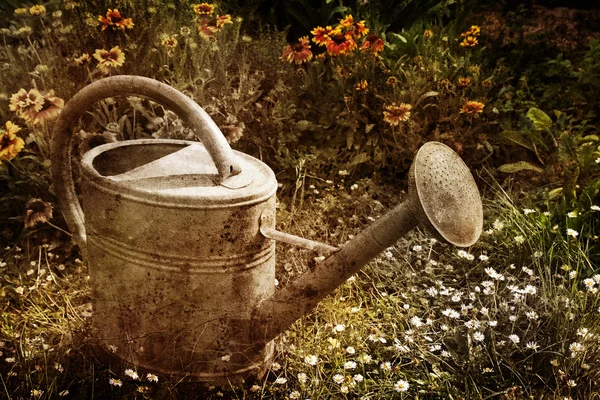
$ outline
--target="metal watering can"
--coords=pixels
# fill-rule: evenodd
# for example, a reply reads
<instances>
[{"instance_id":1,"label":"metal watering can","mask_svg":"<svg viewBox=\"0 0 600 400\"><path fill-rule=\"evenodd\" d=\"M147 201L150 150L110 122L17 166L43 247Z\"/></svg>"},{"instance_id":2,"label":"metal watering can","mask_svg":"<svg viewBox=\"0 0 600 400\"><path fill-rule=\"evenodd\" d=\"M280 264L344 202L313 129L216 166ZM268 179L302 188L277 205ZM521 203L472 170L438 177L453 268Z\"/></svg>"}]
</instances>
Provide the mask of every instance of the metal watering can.
<instances>
[{"instance_id":1,"label":"metal watering can","mask_svg":"<svg viewBox=\"0 0 600 400\"><path fill-rule=\"evenodd\" d=\"M483 218L481 199L473 177L460 157L448 147L438 142L429 142L420 148L410 169L408 198L340 248L304 239L275 230L275 198L277 183L273 170L259 160L231 149L216 124L194 101L172 87L151 79L137 76L115 76L96 81L78 92L65 106L57 122L52 140L52 173L59 204L75 240L88 260L94 310L93 326L101 346L112 349L118 358L143 370L221 384L263 374L272 362L275 338L369 261L419 224L425 225L436 237L457 246L466 247L475 243L481 234ZM81 161L81 207L74 185L71 166L72 131L85 111L97 101L116 96L138 96L148 98L172 110L196 133L202 142L154 139L118 142L101 145L84 154ZM322 262L281 289L275 288L275 243L276 239L329 254Z\"/></svg>"}]
</instances>

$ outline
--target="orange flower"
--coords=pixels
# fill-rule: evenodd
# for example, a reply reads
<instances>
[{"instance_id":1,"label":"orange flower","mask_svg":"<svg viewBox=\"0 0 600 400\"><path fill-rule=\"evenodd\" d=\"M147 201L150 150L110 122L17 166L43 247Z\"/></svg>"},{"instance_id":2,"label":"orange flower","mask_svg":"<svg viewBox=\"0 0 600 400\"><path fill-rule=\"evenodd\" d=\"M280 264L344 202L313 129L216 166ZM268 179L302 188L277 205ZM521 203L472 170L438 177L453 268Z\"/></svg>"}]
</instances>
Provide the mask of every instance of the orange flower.
<instances>
[{"instance_id":1,"label":"orange flower","mask_svg":"<svg viewBox=\"0 0 600 400\"><path fill-rule=\"evenodd\" d=\"M470 29L462 33L461 34L462 37L475 36L479 36L481 31L479 26L475 25L474 25L470 27Z\"/></svg>"},{"instance_id":2,"label":"orange flower","mask_svg":"<svg viewBox=\"0 0 600 400\"><path fill-rule=\"evenodd\" d=\"M20 138L15 135L21 128L15 124L7 120L6 125L6 131L0 129L0 162L4 160L8 161L12 159L23 149L24 145L24 141Z\"/></svg>"},{"instance_id":3,"label":"orange flower","mask_svg":"<svg viewBox=\"0 0 600 400\"><path fill-rule=\"evenodd\" d=\"M42 107L32 120L32 123L35 125L54 118L58 116L62 110L64 106L64 100L60 98L55 96L54 90L50 90L47 94L43 96L44 102Z\"/></svg>"},{"instance_id":4,"label":"orange flower","mask_svg":"<svg viewBox=\"0 0 600 400\"><path fill-rule=\"evenodd\" d=\"M26 228L32 228L39 223L44 223L51 219L53 215L53 206L49 203L42 200L38 198L39 199L31 199L27 202L26 207L26 214L24 220L24 224Z\"/></svg>"},{"instance_id":5,"label":"orange flower","mask_svg":"<svg viewBox=\"0 0 600 400\"><path fill-rule=\"evenodd\" d=\"M80 56L81 57L74 58L74 61L77 66L81 66L90 62L91 61L91 57L86 53L85 53Z\"/></svg>"},{"instance_id":6,"label":"orange flower","mask_svg":"<svg viewBox=\"0 0 600 400\"><path fill-rule=\"evenodd\" d=\"M198 20L198 29L201 36L207 38L214 36L214 34L222 30L225 24L232 24L232 20L230 14L225 14L227 15L220 16L210 19L202 18Z\"/></svg>"},{"instance_id":7,"label":"orange flower","mask_svg":"<svg viewBox=\"0 0 600 400\"><path fill-rule=\"evenodd\" d=\"M492 81L489 79L487 79L483 81L482 84L483 87L488 88L492 86Z\"/></svg>"},{"instance_id":8,"label":"orange flower","mask_svg":"<svg viewBox=\"0 0 600 400\"><path fill-rule=\"evenodd\" d=\"M355 85L355 89L358 91L368 91L368 84L367 80L361 80Z\"/></svg>"},{"instance_id":9,"label":"orange flower","mask_svg":"<svg viewBox=\"0 0 600 400\"><path fill-rule=\"evenodd\" d=\"M339 27L343 28L345 33L350 33L354 38L359 38L365 35L369 32L369 29L365 27L365 21L354 22L352 15L349 15L340 21Z\"/></svg>"},{"instance_id":10,"label":"orange flower","mask_svg":"<svg viewBox=\"0 0 600 400\"><path fill-rule=\"evenodd\" d=\"M314 36L312 40L312 41L321 46L325 46L329 40L329 35L332 31L332 30L331 26L327 26L326 28L318 27L314 29L310 32Z\"/></svg>"},{"instance_id":11,"label":"orange flower","mask_svg":"<svg viewBox=\"0 0 600 400\"><path fill-rule=\"evenodd\" d=\"M173 49L177 47L178 42L175 36L169 36L171 37L166 37L162 39L161 44L169 49Z\"/></svg>"},{"instance_id":12,"label":"orange flower","mask_svg":"<svg viewBox=\"0 0 600 400\"><path fill-rule=\"evenodd\" d=\"M424 31L423 35L426 39L430 40L433 36L433 31L429 29L428 29Z\"/></svg>"},{"instance_id":13,"label":"orange flower","mask_svg":"<svg viewBox=\"0 0 600 400\"><path fill-rule=\"evenodd\" d=\"M459 77L458 82L459 86L463 87L467 87L470 85L470 81L471 81L469 77Z\"/></svg>"},{"instance_id":14,"label":"orange flower","mask_svg":"<svg viewBox=\"0 0 600 400\"><path fill-rule=\"evenodd\" d=\"M213 14L215 10L215 6L211 4L205 3L199 3L201 4L196 4L192 5L195 14L199 16L209 16Z\"/></svg>"},{"instance_id":15,"label":"orange flower","mask_svg":"<svg viewBox=\"0 0 600 400\"><path fill-rule=\"evenodd\" d=\"M392 126L396 126L403 122L407 121L410 117L411 112L410 111L412 107L410 104L402 103L399 105L393 104L385 107L386 111L383 112L384 116L384 121L388 122Z\"/></svg>"},{"instance_id":16,"label":"orange flower","mask_svg":"<svg viewBox=\"0 0 600 400\"><path fill-rule=\"evenodd\" d=\"M461 47L473 47L477 45L478 44L478 40L476 37L472 36L467 36L460 44Z\"/></svg>"},{"instance_id":17,"label":"orange flower","mask_svg":"<svg viewBox=\"0 0 600 400\"><path fill-rule=\"evenodd\" d=\"M362 46L361 45L361 50L371 50L373 54L376 54L384 49L384 44L383 40L376 35L372 34L369 34L366 38Z\"/></svg>"},{"instance_id":18,"label":"orange flower","mask_svg":"<svg viewBox=\"0 0 600 400\"><path fill-rule=\"evenodd\" d=\"M102 25L102 32L110 26L112 28L116 27L122 30L129 29L133 28L134 24L131 18L123 18L118 10L119 9L108 9L105 17L99 15L98 19Z\"/></svg>"},{"instance_id":19,"label":"orange flower","mask_svg":"<svg viewBox=\"0 0 600 400\"><path fill-rule=\"evenodd\" d=\"M11 96L9 107L11 111L15 111L18 116L28 121L33 120L37 114L42 108L44 103L44 99L40 92L36 89L32 89L28 91L21 89L19 91Z\"/></svg>"},{"instance_id":20,"label":"orange flower","mask_svg":"<svg viewBox=\"0 0 600 400\"><path fill-rule=\"evenodd\" d=\"M230 15L228 14L221 16L217 16L215 23L218 28L223 28L225 24L231 24L233 23Z\"/></svg>"},{"instance_id":21,"label":"orange flower","mask_svg":"<svg viewBox=\"0 0 600 400\"><path fill-rule=\"evenodd\" d=\"M390 76L387 80L386 83L389 85L394 86L398 83L398 79L394 76Z\"/></svg>"},{"instance_id":22,"label":"orange flower","mask_svg":"<svg viewBox=\"0 0 600 400\"><path fill-rule=\"evenodd\" d=\"M308 36L305 36L300 38L296 44L286 46L284 49L281 57L282 61L286 61L292 63L294 63L298 65L311 60L313 56L313 54L310 49L312 47L310 46Z\"/></svg>"},{"instance_id":23,"label":"orange flower","mask_svg":"<svg viewBox=\"0 0 600 400\"><path fill-rule=\"evenodd\" d=\"M339 28L339 26L330 33L330 38L326 45L327 51L330 55L335 56L347 54L358 47L350 34L343 34Z\"/></svg>"},{"instance_id":24,"label":"orange flower","mask_svg":"<svg viewBox=\"0 0 600 400\"><path fill-rule=\"evenodd\" d=\"M109 72L110 68L114 68L122 66L125 60L125 54L120 50L119 46L114 46L110 51L103 49L96 49L96 50L93 56L98 62L97 68L101 70L105 74Z\"/></svg>"},{"instance_id":25,"label":"orange flower","mask_svg":"<svg viewBox=\"0 0 600 400\"><path fill-rule=\"evenodd\" d=\"M460 111L460 113L469 114L474 114L477 118L477 114L482 113L484 107L484 103L479 102L475 101L467 101L462 107Z\"/></svg>"}]
</instances>

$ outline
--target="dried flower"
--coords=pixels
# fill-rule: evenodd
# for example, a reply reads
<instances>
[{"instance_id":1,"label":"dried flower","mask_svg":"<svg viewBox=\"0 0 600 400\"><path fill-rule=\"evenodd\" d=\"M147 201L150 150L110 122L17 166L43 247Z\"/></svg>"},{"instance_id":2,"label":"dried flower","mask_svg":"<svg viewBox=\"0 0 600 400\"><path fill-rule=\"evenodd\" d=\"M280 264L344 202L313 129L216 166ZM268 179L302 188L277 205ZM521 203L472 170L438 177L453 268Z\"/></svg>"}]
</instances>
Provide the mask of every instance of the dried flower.
<instances>
[{"instance_id":1,"label":"dried flower","mask_svg":"<svg viewBox=\"0 0 600 400\"><path fill-rule=\"evenodd\" d=\"M75 58L74 57L74 61L77 66L81 66L87 64L91 61L91 58L89 54L87 53L85 53L80 56Z\"/></svg>"},{"instance_id":2,"label":"dried flower","mask_svg":"<svg viewBox=\"0 0 600 400\"><path fill-rule=\"evenodd\" d=\"M50 203L43 201L38 198L28 200L26 207L26 213L24 221L25 228L31 228L35 227L39 223L44 223L51 219L53 215L53 207Z\"/></svg>"},{"instance_id":3,"label":"dried flower","mask_svg":"<svg viewBox=\"0 0 600 400\"><path fill-rule=\"evenodd\" d=\"M361 50L369 50L375 55L384 50L384 42L381 38L376 35L372 34L369 34L365 39L362 46L361 45Z\"/></svg>"}]
</instances>

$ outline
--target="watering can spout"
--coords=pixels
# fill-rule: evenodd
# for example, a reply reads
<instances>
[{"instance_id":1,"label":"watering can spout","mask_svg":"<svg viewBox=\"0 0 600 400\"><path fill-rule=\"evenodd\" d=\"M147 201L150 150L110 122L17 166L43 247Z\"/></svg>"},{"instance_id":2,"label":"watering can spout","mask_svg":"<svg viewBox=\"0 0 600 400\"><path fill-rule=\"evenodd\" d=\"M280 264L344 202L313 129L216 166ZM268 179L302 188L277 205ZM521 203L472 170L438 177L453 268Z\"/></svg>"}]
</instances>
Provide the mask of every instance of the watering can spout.
<instances>
[{"instance_id":1,"label":"watering can spout","mask_svg":"<svg viewBox=\"0 0 600 400\"><path fill-rule=\"evenodd\" d=\"M467 167L457 154L448 147L438 142L429 142L420 149L410 169L408 197L404 201L380 218L338 250L333 252L313 269L305 273L259 304L254 313L252 330L256 341L267 342L273 339L316 306L318 302L338 287L370 261L419 224L424 225L438 239L460 247L469 247L477 241L482 231L483 217L481 199L473 177Z\"/></svg>"}]
</instances>

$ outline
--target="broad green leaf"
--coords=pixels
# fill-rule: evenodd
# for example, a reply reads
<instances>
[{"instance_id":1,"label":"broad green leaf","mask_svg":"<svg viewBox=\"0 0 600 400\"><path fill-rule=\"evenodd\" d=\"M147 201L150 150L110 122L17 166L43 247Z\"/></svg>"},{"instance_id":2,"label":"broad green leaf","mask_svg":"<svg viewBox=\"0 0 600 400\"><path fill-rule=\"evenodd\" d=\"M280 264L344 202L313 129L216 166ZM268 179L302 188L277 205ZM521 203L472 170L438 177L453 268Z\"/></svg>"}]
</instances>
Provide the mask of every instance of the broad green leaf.
<instances>
[{"instance_id":1,"label":"broad green leaf","mask_svg":"<svg viewBox=\"0 0 600 400\"><path fill-rule=\"evenodd\" d=\"M505 164L499 167L498 170L505 173L515 173L526 170L534 171L540 173L544 171L535 165L525 161L521 161L515 163Z\"/></svg>"},{"instance_id":2,"label":"broad green leaf","mask_svg":"<svg viewBox=\"0 0 600 400\"><path fill-rule=\"evenodd\" d=\"M586 135L588 136L581 137L579 140L579 142L586 142L593 141L597 142L600 141L600 138L596 135Z\"/></svg>"},{"instance_id":3,"label":"broad green leaf","mask_svg":"<svg viewBox=\"0 0 600 400\"><path fill-rule=\"evenodd\" d=\"M500 133L501 138L512 142L530 150L534 152L534 148L530 140L524 135L517 131L507 130Z\"/></svg>"},{"instance_id":4,"label":"broad green leaf","mask_svg":"<svg viewBox=\"0 0 600 400\"><path fill-rule=\"evenodd\" d=\"M564 188L560 187L550 191L548 194L548 199L551 200L555 199L561 196L562 196L563 190L563 189Z\"/></svg>"},{"instance_id":5,"label":"broad green leaf","mask_svg":"<svg viewBox=\"0 0 600 400\"><path fill-rule=\"evenodd\" d=\"M542 130L550 128L552 125L552 121L550 117L546 113L539 109L535 108L530 108L527 113L527 117L532 121L534 125L537 130Z\"/></svg>"},{"instance_id":6,"label":"broad green leaf","mask_svg":"<svg viewBox=\"0 0 600 400\"><path fill-rule=\"evenodd\" d=\"M393 32L389 32L388 35L398 39L404 43L407 43L407 39L403 36L399 34Z\"/></svg>"}]
</instances>

